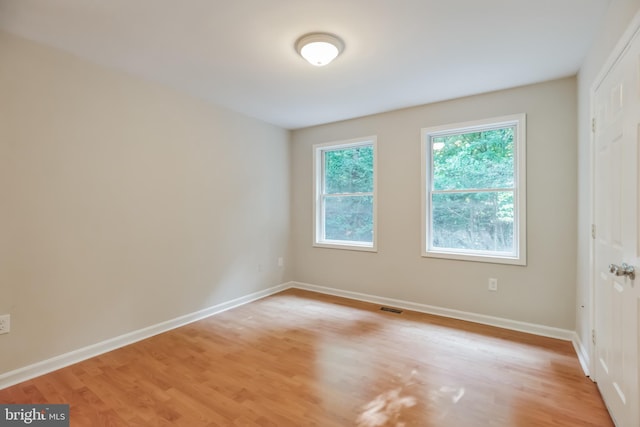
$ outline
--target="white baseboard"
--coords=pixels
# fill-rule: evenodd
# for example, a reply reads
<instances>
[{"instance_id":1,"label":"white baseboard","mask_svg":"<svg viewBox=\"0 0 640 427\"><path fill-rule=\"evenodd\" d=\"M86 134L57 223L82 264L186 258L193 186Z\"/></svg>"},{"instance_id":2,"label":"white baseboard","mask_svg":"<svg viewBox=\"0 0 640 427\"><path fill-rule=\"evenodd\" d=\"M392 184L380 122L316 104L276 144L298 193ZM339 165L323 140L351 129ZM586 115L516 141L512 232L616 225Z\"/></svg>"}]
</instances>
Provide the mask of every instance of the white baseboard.
<instances>
[{"instance_id":1,"label":"white baseboard","mask_svg":"<svg viewBox=\"0 0 640 427\"><path fill-rule=\"evenodd\" d=\"M291 282L282 284L219 304L188 314L122 335L45 360L1 374L0 379L0 390L19 383L45 374L119 348L153 336L205 318L254 301L279 292L292 286Z\"/></svg>"},{"instance_id":2,"label":"white baseboard","mask_svg":"<svg viewBox=\"0 0 640 427\"><path fill-rule=\"evenodd\" d=\"M586 348L580 339L579 335L575 331L572 338L572 342L577 355L581 366L586 376L591 377L590 372L590 359L589 354Z\"/></svg>"},{"instance_id":3,"label":"white baseboard","mask_svg":"<svg viewBox=\"0 0 640 427\"><path fill-rule=\"evenodd\" d=\"M352 299L400 308L430 314L478 323L537 335L559 339L566 341L573 341L575 331L524 322L468 312L434 306L389 298L331 288L298 282L291 282L291 287Z\"/></svg>"}]
</instances>

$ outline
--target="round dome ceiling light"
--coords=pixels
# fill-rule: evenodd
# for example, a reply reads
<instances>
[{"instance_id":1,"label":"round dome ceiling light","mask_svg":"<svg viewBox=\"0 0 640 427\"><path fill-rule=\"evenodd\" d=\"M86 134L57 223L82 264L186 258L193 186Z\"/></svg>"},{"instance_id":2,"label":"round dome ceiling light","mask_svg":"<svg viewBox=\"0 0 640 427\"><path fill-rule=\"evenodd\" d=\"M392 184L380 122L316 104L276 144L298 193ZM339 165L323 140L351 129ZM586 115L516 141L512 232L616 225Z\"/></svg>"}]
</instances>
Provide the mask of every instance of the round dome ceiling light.
<instances>
[{"instance_id":1,"label":"round dome ceiling light","mask_svg":"<svg viewBox=\"0 0 640 427\"><path fill-rule=\"evenodd\" d=\"M311 64L318 67L327 65L337 57L344 50L344 43L337 37L331 34L325 33L309 33L299 38L295 44L296 50L299 54Z\"/></svg>"}]
</instances>

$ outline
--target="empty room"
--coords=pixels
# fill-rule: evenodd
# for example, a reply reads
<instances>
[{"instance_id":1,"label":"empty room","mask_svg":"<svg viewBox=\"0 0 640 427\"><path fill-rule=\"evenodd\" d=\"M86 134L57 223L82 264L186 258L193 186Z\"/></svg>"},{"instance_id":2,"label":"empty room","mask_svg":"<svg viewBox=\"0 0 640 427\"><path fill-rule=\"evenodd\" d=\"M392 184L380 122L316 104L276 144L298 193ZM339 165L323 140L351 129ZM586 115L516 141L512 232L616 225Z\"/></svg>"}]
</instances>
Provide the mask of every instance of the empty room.
<instances>
[{"instance_id":1,"label":"empty room","mask_svg":"<svg viewBox=\"0 0 640 427\"><path fill-rule=\"evenodd\" d=\"M640 137L640 5L637 0L235 0L109 0L0 0L0 426L141 426L496 427L547 426L640 427L640 292L635 270L640 264Z\"/></svg>"}]
</instances>

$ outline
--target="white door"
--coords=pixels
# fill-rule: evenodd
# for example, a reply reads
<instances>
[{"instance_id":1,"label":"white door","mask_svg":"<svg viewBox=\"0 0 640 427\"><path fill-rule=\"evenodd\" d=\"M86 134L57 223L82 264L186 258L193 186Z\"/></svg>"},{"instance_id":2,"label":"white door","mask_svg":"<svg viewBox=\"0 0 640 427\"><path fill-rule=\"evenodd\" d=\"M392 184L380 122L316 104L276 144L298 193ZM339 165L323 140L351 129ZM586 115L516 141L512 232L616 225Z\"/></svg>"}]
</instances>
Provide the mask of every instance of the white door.
<instances>
[{"instance_id":1,"label":"white door","mask_svg":"<svg viewBox=\"0 0 640 427\"><path fill-rule=\"evenodd\" d=\"M595 378L602 395L618 427L640 427L639 409L640 399L638 388L639 379L640 285L640 270L636 272L637 277L633 280L630 268L624 269L622 264L639 268L638 205L639 200L638 169L640 165L638 146L640 119L640 36L636 36L596 90L594 99L595 121L595 222L596 228L594 265L595 281Z\"/></svg>"}]
</instances>

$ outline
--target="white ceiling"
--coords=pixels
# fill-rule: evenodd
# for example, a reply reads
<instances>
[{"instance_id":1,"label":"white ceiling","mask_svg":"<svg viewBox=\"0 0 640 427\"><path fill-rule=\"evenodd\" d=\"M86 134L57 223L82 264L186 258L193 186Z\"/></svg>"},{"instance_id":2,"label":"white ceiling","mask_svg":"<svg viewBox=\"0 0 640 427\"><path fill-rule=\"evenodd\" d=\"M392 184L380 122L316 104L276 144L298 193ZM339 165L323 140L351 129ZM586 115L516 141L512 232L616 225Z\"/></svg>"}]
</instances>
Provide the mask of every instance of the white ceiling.
<instances>
[{"instance_id":1,"label":"white ceiling","mask_svg":"<svg viewBox=\"0 0 640 427\"><path fill-rule=\"evenodd\" d=\"M574 75L578 70L606 12L610 0L0 0L0 28L18 35L71 52L92 61L162 83L214 103L286 128L297 128ZM293 46L298 36L311 31L331 32L340 36L346 44L344 53L326 68L312 67L296 54Z\"/></svg>"}]
</instances>

